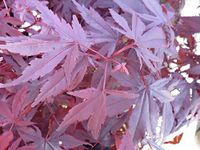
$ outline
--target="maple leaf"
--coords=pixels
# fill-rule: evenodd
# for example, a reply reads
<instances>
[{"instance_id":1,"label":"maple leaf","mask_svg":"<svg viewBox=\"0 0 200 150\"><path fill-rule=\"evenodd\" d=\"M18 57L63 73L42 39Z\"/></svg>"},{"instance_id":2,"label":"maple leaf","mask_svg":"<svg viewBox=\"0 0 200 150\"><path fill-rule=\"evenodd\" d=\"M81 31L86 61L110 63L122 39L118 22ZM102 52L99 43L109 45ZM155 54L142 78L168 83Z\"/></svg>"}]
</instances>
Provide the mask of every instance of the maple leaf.
<instances>
[{"instance_id":1,"label":"maple leaf","mask_svg":"<svg viewBox=\"0 0 200 150\"><path fill-rule=\"evenodd\" d=\"M0 34L2 36L6 36L7 34L11 36L18 36L22 35L18 30L8 24L17 25L22 25L23 23L19 20L16 18L8 16L6 15L9 13L7 9L1 9L0 14L0 25L1 29Z\"/></svg>"},{"instance_id":2,"label":"maple leaf","mask_svg":"<svg viewBox=\"0 0 200 150\"><path fill-rule=\"evenodd\" d=\"M90 44L87 40L85 33L78 21L75 15L72 21L72 27L63 20L59 20L59 18L55 15L45 6L38 1L34 1L37 3L32 4L31 0L27 5L31 5L36 7L41 13L42 19L48 23L51 23L56 20L56 24L53 24L54 29L59 33L61 40L59 40L57 44L54 44L54 46L49 46L55 42L55 41L30 40L31 43L28 44L27 41L19 42L24 44L24 46L16 43L2 46L1 48L8 48L12 52L17 52L17 51L21 54L31 56L29 55L38 54L42 52L44 53L41 59L40 58L36 58L30 62L30 66L26 67L21 76L15 80L9 83L3 84L0 85L2 88L5 87L13 86L32 80L32 81L42 77L53 71L53 70L64 58L66 62L62 65L64 69L65 77L68 87L72 78L75 79L78 73L77 71L75 75L71 73L76 70L76 66L81 60L79 56L83 55L80 50L85 51ZM67 88L66 86L59 86L61 90L57 90L55 94L52 93L49 97L57 94ZM37 103L41 101L41 96L45 93L41 93L38 98L36 98ZM65 25L64 31L60 31L62 25ZM56 74L61 73L60 77L62 75L62 71L57 71ZM41 90L44 91L45 86L48 85L49 81ZM28 54L27 50L32 51L32 53ZM30 47L30 44L33 44L33 47ZM17 47L13 46L17 44ZM49 47L48 52L46 51ZM84 78L82 76L80 79ZM74 75L75 77L70 76ZM32 104L35 105L36 103ZM17 50L20 49L20 51ZM55 85L50 85L53 86Z\"/></svg>"},{"instance_id":3,"label":"maple leaf","mask_svg":"<svg viewBox=\"0 0 200 150\"><path fill-rule=\"evenodd\" d=\"M115 10L110 9L110 12L114 20L120 25L122 29L115 27L111 27L114 29L125 35L130 38L134 40L136 45L140 48L140 47L149 48L160 48L165 47L165 37L164 33L161 28L157 27L154 27L148 30L147 29L145 25L142 21L136 14L134 11L132 14L132 28L131 30L126 20L120 15L114 11ZM154 36L151 35L154 33Z\"/></svg>"},{"instance_id":4,"label":"maple leaf","mask_svg":"<svg viewBox=\"0 0 200 150\"><path fill-rule=\"evenodd\" d=\"M187 115L195 113L197 110L199 105L200 99L198 94L194 96L192 101L191 101L189 93L190 93L189 87L188 83L186 83L184 82L179 85L178 84L178 88L180 88L180 94L176 97L174 101L171 102L173 110L173 114L176 121L178 121L178 125L177 123L175 127L173 127L172 132L176 131L181 127L187 123L186 118ZM191 108L194 106L195 106L195 108Z\"/></svg>"},{"instance_id":5,"label":"maple leaf","mask_svg":"<svg viewBox=\"0 0 200 150\"><path fill-rule=\"evenodd\" d=\"M13 140L14 137L12 132L11 131L7 131L3 133L4 134L0 136L0 148L3 150L7 148L12 140Z\"/></svg>"},{"instance_id":6,"label":"maple leaf","mask_svg":"<svg viewBox=\"0 0 200 150\"><path fill-rule=\"evenodd\" d=\"M189 17L183 16L185 17L181 17L179 22L177 23L175 27L176 29L176 33L179 34L187 36L192 35L196 33L200 33L200 29L198 28L198 24L200 24L200 17L198 16L187 16Z\"/></svg>"},{"instance_id":7,"label":"maple leaf","mask_svg":"<svg viewBox=\"0 0 200 150\"><path fill-rule=\"evenodd\" d=\"M132 105L136 103L136 99L139 95L134 93L133 91L129 91L113 90L106 90L106 93L111 95L106 96L106 103L107 115L110 117L112 117L119 114L123 113L123 112L128 110Z\"/></svg>"},{"instance_id":8,"label":"maple leaf","mask_svg":"<svg viewBox=\"0 0 200 150\"><path fill-rule=\"evenodd\" d=\"M77 46L77 44L66 43L68 44L61 46L62 44L57 47L52 47L53 50L43 55L42 59L38 59L38 58L35 59L30 62L30 66L25 69L22 73L22 76L10 83L2 85L1 83L1 87L5 87L12 86L31 80L34 80L40 77L42 77L50 72L64 59L66 55L69 55L66 59L70 59L69 62L76 60L76 54L78 53ZM82 28L78 22L77 18L74 15L73 19L73 23L72 21L73 30L69 24L65 24L67 29L68 27L70 31L66 32L72 35L69 37L74 39L73 40L77 41L77 39L80 43L84 41L84 45L88 45L86 43L86 38L84 32ZM49 15L52 15L52 18L57 19L58 19L54 14L53 16L52 12L48 11L46 7L45 7L46 8L45 10L49 12ZM44 48L43 45L38 46L40 47L35 47L36 49L36 53L38 52L37 48L41 49ZM74 55L70 56L73 52ZM72 69L73 71L73 66L69 66L72 67L71 71ZM54 51L55 48L60 48L55 50ZM40 6L43 8L45 6ZM75 58L71 58L71 57L75 57ZM39 6L42 5L41 3ZM47 44L51 44L51 41L50 43ZM76 63L72 64L75 65ZM69 50L69 54L68 53Z\"/></svg>"},{"instance_id":9,"label":"maple leaf","mask_svg":"<svg viewBox=\"0 0 200 150\"><path fill-rule=\"evenodd\" d=\"M23 139L19 138L13 142L12 145L9 146L8 150L36 150L34 146L27 145L19 147L20 143L22 140Z\"/></svg>"},{"instance_id":10,"label":"maple leaf","mask_svg":"<svg viewBox=\"0 0 200 150\"><path fill-rule=\"evenodd\" d=\"M142 18L146 20L154 22L151 25L151 26L163 24L166 24L171 25L171 20L169 19L172 19L174 15L174 12L169 11L164 5L161 6L157 0L140 0L142 1L133 0L135 5L132 4L132 1L128 0L122 1L118 0L114 0L114 2L118 4L124 11L131 13L135 12ZM150 12L152 13L149 13Z\"/></svg>"},{"instance_id":11,"label":"maple leaf","mask_svg":"<svg viewBox=\"0 0 200 150\"><path fill-rule=\"evenodd\" d=\"M165 24L169 24L170 26L171 22L170 20L174 15L174 13L167 10L166 7L162 6L162 8L157 0L142 0L145 5L148 9L149 10L154 14L154 16L147 14L140 14L142 15L138 14L141 15L139 16L147 20L153 21L156 24L154 25Z\"/></svg>"},{"instance_id":12,"label":"maple leaf","mask_svg":"<svg viewBox=\"0 0 200 150\"><path fill-rule=\"evenodd\" d=\"M164 78L159 80L158 80L152 84L150 86L151 95L155 97L163 103L164 102L169 102L174 100L174 98L171 94L170 90L167 87L167 83L168 85L171 80L171 78Z\"/></svg>"},{"instance_id":13,"label":"maple leaf","mask_svg":"<svg viewBox=\"0 0 200 150\"><path fill-rule=\"evenodd\" d=\"M151 61L156 62L162 62L162 60L152 53L149 48L166 48L167 45L165 40L166 38L164 32L161 28L157 27L154 27L148 30L147 30L145 25L137 15L133 12L132 13L132 28L131 30L126 20L120 15L114 11L115 10L110 9L110 12L113 18L121 28L114 27L112 28L125 35L129 38L134 40L134 44L137 46L134 48L136 51L136 52L142 66L142 60L146 63L148 67L154 71L156 71L156 70L155 66L151 63Z\"/></svg>"},{"instance_id":14,"label":"maple leaf","mask_svg":"<svg viewBox=\"0 0 200 150\"><path fill-rule=\"evenodd\" d=\"M171 104L169 103L165 103L163 109L163 119L161 129L161 137L163 138L167 136L167 134L168 136L173 127L174 123L175 119L174 121L174 116Z\"/></svg>"},{"instance_id":15,"label":"maple leaf","mask_svg":"<svg viewBox=\"0 0 200 150\"><path fill-rule=\"evenodd\" d=\"M25 4L31 7L34 7L39 10L39 11L41 14L41 18L48 24L52 27L53 27L55 31L59 34L60 38L65 40L69 42L73 42L74 41L79 43L80 44L86 46L84 47L89 47L90 43L88 42L84 31L81 26L78 22L77 18L74 15L73 18L72 22L73 30L71 26L71 25L64 20L65 19L60 19L50 10L43 4L39 1L37 0L31 1L33 0L27 0Z\"/></svg>"},{"instance_id":16,"label":"maple leaf","mask_svg":"<svg viewBox=\"0 0 200 150\"><path fill-rule=\"evenodd\" d=\"M156 110L158 110L158 107L156 103L152 101L151 97L148 93L150 92L144 91L143 91L140 98L138 98L138 101L135 107L134 108L132 113L130 117L129 124L129 129L128 129L134 141L132 142L136 143L141 139L143 135L146 131L151 135L153 135L155 132L154 126L155 127L157 123L158 115Z\"/></svg>"},{"instance_id":17,"label":"maple leaf","mask_svg":"<svg viewBox=\"0 0 200 150\"><path fill-rule=\"evenodd\" d=\"M48 2L50 3L48 4L51 9L57 14L58 14L59 17L63 18L68 21L71 21L72 13L73 13L72 10L74 11L75 10L75 6L73 5L72 1L68 1L62 0L58 3L58 1L57 0L53 0Z\"/></svg>"},{"instance_id":18,"label":"maple leaf","mask_svg":"<svg viewBox=\"0 0 200 150\"><path fill-rule=\"evenodd\" d=\"M128 116L127 114L129 113L122 113L124 114L119 117L115 117L107 118L103 126L102 125L102 129L98 140L103 141L107 140L106 141L110 138L108 137L112 138L112 134L111 136L110 133L115 133L120 130L118 129L122 127L123 127L127 120L128 120ZM126 129L125 127L124 129Z\"/></svg>"},{"instance_id":19,"label":"maple leaf","mask_svg":"<svg viewBox=\"0 0 200 150\"><path fill-rule=\"evenodd\" d=\"M180 93L173 99L175 100L170 103L172 104L174 113L177 114L179 111L186 109L187 106L191 104L190 100L188 99L190 99L189 92L189 85L186 83L184 83L180 82L177 88L181 89L179 91Z\"/></svg>"},{"instance_id":20,"label":"maple leaf","mask_svg":"<svg viewBox=\"0 0 200 150\"><path fill-rule=\"evenodd\" d=\"M97 138L102 124L104 123L106 116L106 108L105 93L97 89L93 88L87 88L89 89L79 90L81 91L68 92L68 94L82 98L86 100L79 104L73 107L65 117L64 117L63 121L60 125L57 130L59 131L68 127L69 125L78 121L81 121L89 119L88 123L88 127L95 139L96 138Z\"/></svg>"},{"instance_id":21,"label":"maple leaf","mask_svg":"<svg viewBox=\"0 0 200 150\"><path fill-rule=\"evenodd\" d=\"M70 135L66 134L60 135L59 133L55 132L54 132L48 137L42 137L40 129L37 127L35 126L32 128L29 127L23 128L19 131L19 133L24 142L33 142L30 144L29 145L34 147L35 149L48 150L62 150L61 146L67 149L73 148L87 143L77 139ZM63 143L60 143L61 142Z\"/></svg>"},{"instance_id":22,"label":"maple leaf","mask_svg":"<svg viewBox=\"0 0 200 150\"><path fill-rule=\"evenodd\" d=\"M22 126L32 125L33 123L29 121L26 121L22 118L21 113L26 105L24 105L26 99L27 93L27 89L28 91L27 87L24 87L20 89L15 95L12 102L12 107L10 111L9 105L6 102L0 101L0 107L1 107L0 111L0 115L6 118L5 123L3 126L7 124L11 124L15 125Z\"/></svg>"},{"instance_id":23,"label":"maple leaf","mask_svg":"<svg viewBox=\"0 0 200 150\"><path fill-rule=\"evenodd\" d=\"M106 91L105 93L94 88L87 88L89 89L79 90L81 91L68 92L68 94L85 99L83 102L73 107L69 112L64 118L63 121L57 130L66 129L69 125L78 121L81 121L89 119L88 123L88 127L91 131L93 136L97 138L99 131L101 126L100 125L104 123L106 115L111 116L109 117L119 114L123 112L130 107L130 105L134 103L133 99L137 97L137 95L130 92L130 95L128 92L122 91ZM106 93L112 94L116 96L109 95L111 96L105 96ZM130 99L131 100L127 100L127 97ZM126 99L122 99L122 97L126 98ZM117 96L120 95L120 97Z\"/></svg>"},{"instance_id":24,"label":"maple leaf","mask_svg":"<svg viewBox=\"0 0 200 150\"><path fill-rule=\"evenodd\" d=\"M130 133L129 132L128 130L125 135L123 137L121 141L120 145L118 149L121 150L135 150L135 146L132 141L132 137Z\"/></svg>"},{"instance_id":25,"label":"maple leaf","mask_svg":"<svg viewBox=\"0 0 200 150\"><path fill-rule=\"evenodd\" d=\"M60 49L64 47L65 47L66 43L63 41L53 40L49 41L37 39L29 38L27 38L21 41L15 42L17 41L12 41L10 42L11 39L3 38L0 39L6 42L6 44L4 45L0 45L0 49L6 49L10 52L15 53L17 53L23 56L31 56L43 53L49 53L55 50Z\"/></svg>"},{"instance_id":26,"label":"maple leaf","mask_svg":"<svg viewBox=\"0 0 200 150\"><path fill-rule=\"evenodd\" d=\"M12 141L12 143L9 147L9 149L7 150L12 150L16 149L17 150L18 147L21 141L21 138L16 139L13 143Z\"/></svg>"},{"instance_id":27,"label":"maple leaf","mask_svg":"<svg viewBox=\"0 0 200 150\"><path fill-rule=\"evenodd\" d=\"M73 107L69 112L64 118L62 123L61 124L57 129L58 131L65 130L70 124L75 123L78 121L83 121L89 119L88 122L88 128L91 132L94 138L97 139L100 131L101 127L105 120L107 115L110 116L115 115L121 113L128 108L133 101L132 100L137 97L137 94L131 93L130 91L110 90L105 89L106 76L108 68L107 64L106 64L103 77L101 78L97 88L89 88L77 91L72 92L68 92L68 94L78 97L82 98L83 102ZM119 105L123 103L123 99L122 98L127 99L131 99L131 101L125 100L127 102L122 105ZM116 111L109 111L112 109L116 109ZM108 98L107 94L110 94L110 97ZM107 97L109 100L108 104L107 102ZM116 98L115 101L111 98ZM115 97L122 97L118 99ZM113 97L111 96L114 95ZM120 108L118 107L121 106Z\"/></svg>"},{"instance_id":28,"label":"maple leaf","mask_svg":"<svg viewBox=\"0 0 200 150\"><path fill-rule=\"evenodd\" d=\"M11 65L10 65L7 63L0 62L0 74L6 77L7 78L13 79L16 78L17 75L16 74L12 69Z\"/></svg>"},{"instance_id":29,"label":"maple leaf","mask_svg":"<svg viewBox=\"0 0 200 150\"><path fill-rule=\"evenodd\" d=\"M111 56L115 49L117 42L118 35L117 34L103 18L91 7L88 10L86 7L82 6L74 0L71 1L76 5L76 6L78 10L79 10L81 15L86 22L92 29L87 32L89 33L88 37L91 41L91 42L96 44L101 43L105 43L104 48L105 50L106 48L108 52L107 53L108 56Z\"/></svg>"},{"instance_id":30,"label":"maple leaf","mask_svg":"<svg viewBox=\"0 0 200 150\"><path fill-rule=\"evenodd\" d=\"M42 77L51 72L60 62L65 56L68 52L68 50L64 49L65 50L61 49L59 50L53 51L50 53L45 53L41 59L40 58L36 58L30 62L30 66L26 67L24 71L23 71L21 76L13 81L9 83L3 84L1 84L1 87L6 87L13 86L26 82L30 80L35 80L40 77Z\"/></svg>"},{"instance_id":31,"label":"maple leaf","mask_svg":"<svg viewBox=\"0 0 200 150\"><path fill-rule=\"evenodd\" d=\"M116 38L116 34L114 30L112 30L112 29L106 21L91 7L88 10L86 7L82 6L74 0L72 0L74 4L75 4L77 8L81 13L81 15L88 24L97 31L98 31L97 33L95 32L90 33L92 39L96 39L94 40L99 42L96 43L111 41L112 41ZM99 35L98 33L99 31ZM92 14L94 15L91 15Z\"/></svg>"},{"instance_id":32,"label":"maple leaf","mask_svg":"<svg viewBox=\"0 0 200 150\"><path fill-rule=\"evenodd\" d=\"M191 74L200 75L200 65L198 64L193 66L187 71L187 72Z\"/></svg>"},{"instance_id":33,"label":"maple leaf","mask_svg":"<svg viewBox=\"0 0 200 150\"><path fill-rule=\"evenodd\" d=\"M48 98L58 95L58 94L63 92L66 90L71 90L79 84L82 80L87 69L87 60L83 58L74 68L75 69L70 71L70 69L67 71L70 73L68 77L69 78L66 78L66 74L63 68L60 69L55 71L55 72L52 76L48 77L47 81L45 83L41 88L40 90L40 94L35 98L35 102L32 105L32 107L36 106L39 102L46 101L48 102ZM71 63L69 62L65 61L67 62L65 63ZM64 67L67 69L64 65L63 67Z\"/></svg>"},{"instance_id":34,"label":"maple leaf","mask_svg":"<svg viewBox=\"0 0 200 150\"><path fill-rule=\"evenodd\" d=\"M29 0L3 0L0 6L0 79L2 83L0 83L0 125L2 129L2 135L0 135L0 149L17 150L30 150L95 149L109 149L132 150L148 146L153 149L164 150L157 142L176 144L180 141L181 135L171 141L165 141L166 136L176 131L200 113L199 109L200 103L198 78L199 80L199 60L195 48L199 45L192 34L199 32L198 25L199 17L181 17L177 8L174 4L179 5L180 3L169 0L160 5L158 0L115 0L111 1L105 0ZM176 36L186 37L186 43L180 43ZM20 88L20 84L28 83L28 87ZM183 69L186 64L191 65L187 70ZM158 125L160 129L158 133L157 129ZM191 78L187 79L186 74ZM174 63L176 67L172 69ZM178 56L176 47L178 47ZM171 8L168 3L172 4Z\"/></svg>"},{"instance_id":35,"label":"maple leaf","mask_svg":"<svg viewBox=\"0 0 200 150\"><path fill-rule=\"evenodd\" d=\"M118 64L117 67L116 65L112 71L114 72L116 71L125 72L128 76L129 74L128 69L126 67L126 63L120 63L122 64Z\"/></svg>"}]
</instances>

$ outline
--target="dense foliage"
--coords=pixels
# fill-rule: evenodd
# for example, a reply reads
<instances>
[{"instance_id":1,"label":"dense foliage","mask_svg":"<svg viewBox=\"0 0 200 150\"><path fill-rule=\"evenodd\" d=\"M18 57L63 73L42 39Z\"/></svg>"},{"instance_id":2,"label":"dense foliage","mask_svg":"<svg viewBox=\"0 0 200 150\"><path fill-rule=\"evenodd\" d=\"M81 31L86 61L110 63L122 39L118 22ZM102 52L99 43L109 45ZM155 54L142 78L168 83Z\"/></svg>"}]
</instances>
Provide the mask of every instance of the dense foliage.
<instances>
[{"instance_id":1,"label":"dense foliage","mask_svg":"<svg viewBox=\"0 0 200 150\"><path fill-rule=\"evenodd\" d=\"M199 17L181 17L179 13L184 1L180 0L97 0L51 0L47 1L31 0L3 0L0 4L0 105L0 149L17 150L116 150L128 150L141 149L146 145L153 149L162 150L162 144L176 144L176 142L165 140L166 136L174 132L194 118L198 117L200 102L200 85L199 81L200 75L200 57L197 52L195 35L198 31ZM177 41L177 37L183 40L183 44Z\"/></svg>"}]
</instances>

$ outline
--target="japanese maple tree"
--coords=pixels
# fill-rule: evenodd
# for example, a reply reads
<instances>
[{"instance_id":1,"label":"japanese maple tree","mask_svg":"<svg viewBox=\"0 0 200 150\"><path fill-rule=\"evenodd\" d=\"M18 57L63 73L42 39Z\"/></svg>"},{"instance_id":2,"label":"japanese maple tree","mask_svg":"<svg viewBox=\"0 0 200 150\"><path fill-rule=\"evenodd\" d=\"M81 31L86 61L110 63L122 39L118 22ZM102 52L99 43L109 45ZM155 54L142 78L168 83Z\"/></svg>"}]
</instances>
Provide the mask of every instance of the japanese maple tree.
<instances>
[{"instance_id":1,"label":"japanese maple tree","mask_svg":"<svg viewBox=\"0 0 200 150\"><path fill-rule=\"evenodd\" d=\"M180 17L180 11L184 1L179 0L71 0L3 0L0 4L0 105L0 150L19 150L136 150L148 146L152 149L162 150L162 144L176 144L181 140L182 134L174 138L177 141L166 141L166 137L179 129L194 118L198 118L200 103L200 57L197 52L195 34L199 32L199 17ZM184 39L184 43L179 43L177 37Z\"/></svg>"}]
</instances>

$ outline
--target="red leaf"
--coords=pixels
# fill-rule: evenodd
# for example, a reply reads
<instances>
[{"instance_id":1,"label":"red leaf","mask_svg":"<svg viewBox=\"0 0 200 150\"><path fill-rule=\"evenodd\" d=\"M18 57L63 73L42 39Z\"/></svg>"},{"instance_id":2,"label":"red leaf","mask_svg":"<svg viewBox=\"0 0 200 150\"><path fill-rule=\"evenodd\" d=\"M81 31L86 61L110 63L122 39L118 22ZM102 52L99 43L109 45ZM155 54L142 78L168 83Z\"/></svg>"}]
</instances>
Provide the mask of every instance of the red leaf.
<instances>
[{"instance_id":1,"label":"red leaf","mask_svg":"<svg viewBox=\"0 0 200 150\"><path fill-rule=\"evenodd\" d=\"M13 139L13 133L11 131L7 131L3 133L4 134L0 136L0 148L1 150L5 150L9 145L10 143Z\"/></svg>"},{"instance_id":2,"label":"red leaf","mask_svg":"<svg viewBox=\"0 0 200 150\"><path fill-rule=\"evenodd\" d=\"M57 130L59 131L67 128L69 125L78 121L81 121L89 119L88 123L88 127L94 137L94 138L98 138L98 136L101 126L104 122L106 117L106 111L105 96L103 92L93 88L90 88L82 90L73 92L69 92L70 95L77 96L85 99L83 102L73 107L69 112L64 118L63 121Z\"/></svg>"},{"instance_id":3,"label":"red leaf","mask_svg":"<svg viewBox=\"0 0 200 150\"><path fill-rule=\"evenodd\" d=\"M200 75L200 64L198 64L193 66L187 71L189 74Z\"/></svg>"},{"instance_id":4,"label":"red leaf","mask_svg":"<svg viewBox=\"0 0 200 150\"><path fill-rule=\"evenodd\" d=\"M26 99L28 87L25 86L18 90L14 97L12 101L12 106L13 107L9 108L9 103L4 102L0 101L0 115L1 115L6 118L6 122L9 124L15 124L21 126L26 126L34 124L34 123L28 120L28 121L22 119L22 115L21 117L24 107L29 104L27 102L25 106Z\"/></svg>"},{"instance_id":5,"label":"red leaf","mask_svg":"<svg viewBox=\"0 0 200 150\"><path fill-rule=\"evenodd\" d=\"M173 140L164 142L164 144L176 144L180 143L181 139L182 139L183 133L182 133L178 135L173 138Z\"/></svg>"},{"instance_id":6,"label":"red leaf","mask_svg":"<svg viewBox=\"0 0 200 150\"><path fill-rule=\"evenodd\" d=\"M21 110L22 110L23 106L23 105L25 101L26 95L27 97L28 88L29 87L25 86L21 88L15 95L13 99L12 106L12 112L16 118L18 115L19 115Z\"/></svg>"},{"instance_id":7,"label":"red leaf","mask_svg":"<svg viewBox=\"0 0 200 150\"><path fill-rule=\"evenodd\" d=\"M194 17L181 17L180 20L176 26L176 33L180 35L185 36L191 35L197 33L199 33L200 31L199 25L200 23L200 17L196 16L192 16Z\"/></svg>"},{"instance_id":8,"label":"red leaf","mask_svg":"<svg viewBox=\"0 0 200 150\"><path fill-rule=\"evenodd\" d=\"M0 45L1 50L2 49L6 49L10 52L19 54L23 56L29 56L36 55L41 53L50 52L56 49L59 49L64 47L66 43L65 43L61 41L54 40L50 41L40 40L38 39L28 38L25 40L18 42L15 41L13 42L6 41L6 37L4 41L7 43L4 45Z\"/></svg>"},{"instance_id":9,"label":"red leaf","mask_svg":"<svg viewBox=\"0 0 200 150\"><path fill-rule=\"evenodd\" d=\"M132 137L133 138L129 132L128 130L125 135L123 137L121 141L121 145L120 143L118 150L135 150L135 146L132 141Z\"/></svg>"}]
</instances>

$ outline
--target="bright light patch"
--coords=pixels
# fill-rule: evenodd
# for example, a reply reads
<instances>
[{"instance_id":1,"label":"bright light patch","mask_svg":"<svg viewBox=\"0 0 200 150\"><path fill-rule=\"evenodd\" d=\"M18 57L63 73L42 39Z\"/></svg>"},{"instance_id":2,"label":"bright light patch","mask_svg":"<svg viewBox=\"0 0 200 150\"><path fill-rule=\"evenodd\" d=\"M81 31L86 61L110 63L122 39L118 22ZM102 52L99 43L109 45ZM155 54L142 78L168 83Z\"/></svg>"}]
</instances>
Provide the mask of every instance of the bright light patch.
<instances>
[{"instance_id":1,"label":"bright light patch","mask_svg":"<svg viewBox=\"0 0 200 150\"><path fill-rule=\"evenodd\" d=\"M188 64L186 65L181 67L180 70L183 71L188 70L190 68L190 64Z\"/></svg>"},{"instance_id":2,"label":"bright light patch","mask_svg":"<svg viewBox=\"0 0 200 150\"><path fill-rule=\"evenodd\" d=\"M67 105L63 104L60 106L65 109L69 108L68 107Z\"/></svg>"},{"instance_id":3,"label":"bright light patch","mask_svg":"<svg viewBox=\"0 0 200 150\"><path fill-rule=\"evenodd\" d=\"M195 35L194 33L194 37L197 43L196 42L195 54L199 56L200 54L200 33L196 33Z\"/></svg>"},{"instance_id":4,"label":"bright light patch","mask_svg":"<svg viewBox=\"0 0 200 150\"><path fill-rule=\"evenodd\" d=\"M36 16L38 15L37 11L33 10L32 9L32 13L35 17Z\"/></svg>"},{"instance_id":5,"label":"bright light patch","mask_svg":"<svg viewBox=\"0 0 200 150\"><path fill-rule=\"evenodd\" d=\"M200 79L196 81L198 82L196 83L199 83L200 85Z\"/></svg>"},{"instance_id":6,"label":"bright light patch","mask_svg":"<svg viewBox=\"0 0 200 150\"><path fill-rule=\"evenodd\" d=\"M24 32L26 30L22 29L18 29L19 32Z\"/></svg>"},{"instance_id":7,"label":"bright light patch","mask_svg":"<svg viewBox=\"0 0 200 150\"><path fill-rule=\"evenodd\" d=\"M170 63L169 66L169 71L171 72L175 72L176 70L177 68L178 70L178 65L174 63Z\"/></svg>"},{"instance_id":8,"label":"bright light patch","mask_svg":"<svg viewBox=\"0 0 200 150\"><path fill-rule=\"evenodd\" d=\"M171 91L171 95L175 97L176 96L181 92L177 89L175 89Z\"/></svg>"},{"instance_id":9,"label":"bright light patch","mask_svg":"<svg viewBox=\"0 0 200 150\"><path fill-rule=\"evenodd\" d=\"M180 74L185 78L189 77L188 76L188 74L184 72Z\"/></svg>"},{"instance_id":10,"label":"bright light patch","mask_svg":"<svg viewBox=\"0 0 200 150\"><path fill-rule=\"evenodd\" d=\"M25 28L26 28L31 25L29 22L24 22L24 24L20 27Z\"/></svg>"},{"instance_id":11,"label":"bright light patch","mask_svg":"<svg viewBox=\"0 0 200 150\"><path fill-rule=\"evenodd\" d=\"M62 145L64 143L61 141L59 141L59 145Z\"/></svg>"},{"instance_id":12,"label":"bright light patch","mask_svg":"<svg viewBox=\"0 0 200 150\"><path fill-rule=\"evenodd\" d=\"M30 27L36 31L39 31L41 28L41 26L33 25L34 26Z\"/></svg>"},{"instance_id":13,"label":"bright light patch","mask_svg":"<svg viewBox=\"0 0 200 150\"><path fill-rule=\"evenodd\" d=\"M186 80L188 83L191 83L195 80L193 78L187 77Z\"/></svg>"},{"instance_id":14,"label":"bright light patch","mask_svg":"<svg viewBox=\"0 0 200 150\"><path fill-rule=\"evenodd\" d=\"M197 7L200 5L200 0L186 0L185 5L181 12L181 16L199 16L200 13L198 12L200 12L200 8Z\"/></svg>"}]
</instances>

